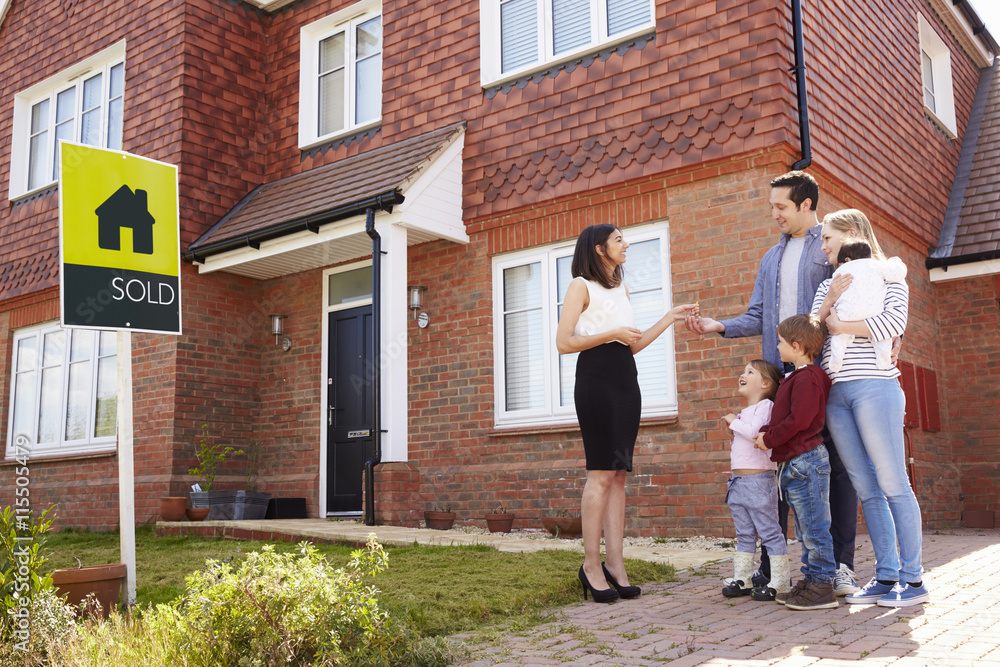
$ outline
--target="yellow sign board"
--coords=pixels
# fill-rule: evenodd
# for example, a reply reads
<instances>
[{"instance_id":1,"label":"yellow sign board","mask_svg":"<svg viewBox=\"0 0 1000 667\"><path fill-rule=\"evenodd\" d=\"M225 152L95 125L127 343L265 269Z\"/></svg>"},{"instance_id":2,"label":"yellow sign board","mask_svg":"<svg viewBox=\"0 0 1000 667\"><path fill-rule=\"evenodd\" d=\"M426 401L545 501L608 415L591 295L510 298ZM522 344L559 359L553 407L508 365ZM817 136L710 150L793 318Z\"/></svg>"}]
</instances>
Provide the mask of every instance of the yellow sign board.
<instances>
[{"instance_id":1,"label":"yellow sign board","mask_svg":"<svg viewBox=\"0 0 1000 667\"><path fill-rule=\"evenodd\" d=\"M180 334L179 233L179 210L176 166L121 152L62 141L60 145L60 225L62 326Z\"/></svg>"}]
</instances>

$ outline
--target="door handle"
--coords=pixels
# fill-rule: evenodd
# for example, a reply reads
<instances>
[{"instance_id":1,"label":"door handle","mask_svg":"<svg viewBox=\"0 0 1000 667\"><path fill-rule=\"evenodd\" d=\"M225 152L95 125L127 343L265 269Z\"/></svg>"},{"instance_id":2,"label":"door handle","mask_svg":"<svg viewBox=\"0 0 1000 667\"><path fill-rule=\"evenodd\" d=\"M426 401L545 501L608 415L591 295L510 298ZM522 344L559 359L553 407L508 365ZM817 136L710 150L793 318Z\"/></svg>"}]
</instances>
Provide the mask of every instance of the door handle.
<instances>
[{"instance_id":1,"label":"door handle","mask_svg":"<svg viewBox=\"0 0 1000 667\"><path fill-rule=\"evenodd\" d=\"M332 405L329 405L328 416L328 425L333 427L334 423L334 412L336 408Z\"/></svg>"}]
</instances>

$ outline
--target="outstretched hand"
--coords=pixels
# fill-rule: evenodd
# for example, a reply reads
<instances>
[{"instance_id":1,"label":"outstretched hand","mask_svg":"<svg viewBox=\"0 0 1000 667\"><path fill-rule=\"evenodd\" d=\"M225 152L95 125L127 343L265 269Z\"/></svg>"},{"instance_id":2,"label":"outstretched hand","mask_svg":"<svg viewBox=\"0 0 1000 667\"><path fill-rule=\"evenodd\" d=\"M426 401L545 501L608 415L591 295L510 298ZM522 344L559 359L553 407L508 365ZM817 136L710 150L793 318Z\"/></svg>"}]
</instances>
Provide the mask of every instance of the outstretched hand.
<instances>
[{"instance_id":1,"label":"outstretched hand","mask_svg":"<svg viewBox=\"0 0 1000 667\"><path fill-rule=\"evenodd\" d=\"M669 314L673 317L674 321L684 320L688 317L698 316L699 312L699 308L697 303L692 304L685 304L677 306L670 310Z\"/></svg>"},{"instance_id":2,"label":"outstretched hand","mask_svg":"<svg viewBox=\"0 0 1000 667\"><path fill-rule=\"evenodd\" d=\"M688 330L700 335L704 335L708 333L725 333L725 327L722 323L707 317L701 317L696 313L685 316L685 326Z\"/></svg>"}]
</instances>

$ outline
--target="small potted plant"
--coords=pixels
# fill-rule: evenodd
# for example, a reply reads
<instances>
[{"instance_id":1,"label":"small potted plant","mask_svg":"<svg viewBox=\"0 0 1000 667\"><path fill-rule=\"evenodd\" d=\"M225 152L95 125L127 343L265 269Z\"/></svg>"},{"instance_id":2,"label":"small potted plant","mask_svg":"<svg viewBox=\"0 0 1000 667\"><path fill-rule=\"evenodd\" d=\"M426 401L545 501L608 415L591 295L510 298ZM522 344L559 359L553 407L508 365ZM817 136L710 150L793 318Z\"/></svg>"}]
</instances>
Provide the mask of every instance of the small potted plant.
<instances>
[{"instance_id":1,"label":"small potted plant","mask_svg":"<svg viewBox=\"0 0 1000 667\"><path fill-rule=\"evenodd\" d=\"M507 511L507 509L501 501L492 512L485 515L485 519L490 533L510 533L515 516L515 514Z\"/></svg>"},{"instance_id":2,"label":"small potted plant","mask_svg":"<svg viewBox=\"0 0 1000 667\"><path fill-rule=\"evenodd\" d=\"M436 508L425 511L424 515L427 528L442 530L447 530L452 528L456 515L449 506L445 506L444 512Z\"/></svg>"},{"instance_id":3,"label":"small potted plant","mask_svg":"<svg viewBox=\"0 0 1000 667\"><path fill-rule=\"evenodd\" d=\"M198 491L192 491L190 495L193 508L210 508L209 519L232 518L221 516L214 508L221 503L219 493L213 490L218 467L234 454L243 454L242 450L213 441L209 433L208 424L202 424L202 437L197 443L195 454L198 461L198 466L188 469L190 474L198 476L202 481L197 487Z\"/></svg>"},{"instance_id":4,"label":"small potted plant","mask_svg":"<svg viewBox=\"0 0 1000 667\"><path fill-rule=\"evenodd\" d=\"M559 510L555 516L543 516L542 519L543 526L554 536L558 538L578 538L582 536L582 521L580 515L570 515L564 510Z\"/></svg>"}]
</instances>

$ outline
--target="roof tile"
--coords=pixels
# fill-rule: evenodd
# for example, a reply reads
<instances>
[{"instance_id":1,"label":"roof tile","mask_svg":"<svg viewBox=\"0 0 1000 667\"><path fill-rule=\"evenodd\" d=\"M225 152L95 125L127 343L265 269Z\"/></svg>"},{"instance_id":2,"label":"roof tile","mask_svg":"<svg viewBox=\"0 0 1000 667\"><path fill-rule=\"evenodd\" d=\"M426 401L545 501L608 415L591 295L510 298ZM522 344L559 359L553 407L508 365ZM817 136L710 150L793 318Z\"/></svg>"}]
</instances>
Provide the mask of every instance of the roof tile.
<instances>
[{"instance_id":1,"label":"roof tile","mask_svg":"<svg viewBox=\"0 0 1000 667\"><path fill-rule=\"evenodd\" d=\"M410 139L395 143L263 185L251 192L213 227L190 246L190 250L272 228L290 220L320 214L402 188L436 153L449 143L461 129L461 125L451 125ZM498 173L493 178L495 188L506 180L506 174Z\"/></svg>"}]
</instances>

